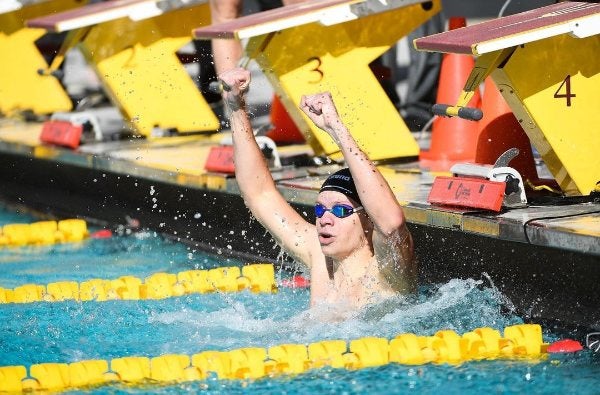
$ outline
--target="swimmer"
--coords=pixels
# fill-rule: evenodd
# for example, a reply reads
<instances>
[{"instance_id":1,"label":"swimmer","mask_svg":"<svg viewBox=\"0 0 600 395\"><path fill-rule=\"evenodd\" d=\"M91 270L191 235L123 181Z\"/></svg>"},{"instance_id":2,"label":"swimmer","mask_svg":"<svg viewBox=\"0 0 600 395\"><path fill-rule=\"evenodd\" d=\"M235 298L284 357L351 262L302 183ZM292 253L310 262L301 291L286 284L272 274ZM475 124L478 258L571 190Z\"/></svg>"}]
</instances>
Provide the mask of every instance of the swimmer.
<instances>
[{"instance_id":1,"label":"swimmer","mask_svg":"<svg viewBox=\"0 0 600 395\"><path fill-rule=\"evenodd\" d=\"M348 167L338 171L328 177L322 185L315 204L316 223L310 223L292 208L277 189L262 153L255 140L244 98L250 83L250 73L241 67L222 73L218 78L230 89L223 92L224 101L228 110L233 137L235 170L236 178L246 205L263 226L267 229L285 251L310 272L311 284L311 307L324 303L334 305L344 304L354 309L397 295L415 292L417 268L412 239L406 224L403 212L387 182L376 167L359 147L340 117L329 92L302 97L300 107L315 125L330 135L338 145Z\"/></svg>"}]
</instances>

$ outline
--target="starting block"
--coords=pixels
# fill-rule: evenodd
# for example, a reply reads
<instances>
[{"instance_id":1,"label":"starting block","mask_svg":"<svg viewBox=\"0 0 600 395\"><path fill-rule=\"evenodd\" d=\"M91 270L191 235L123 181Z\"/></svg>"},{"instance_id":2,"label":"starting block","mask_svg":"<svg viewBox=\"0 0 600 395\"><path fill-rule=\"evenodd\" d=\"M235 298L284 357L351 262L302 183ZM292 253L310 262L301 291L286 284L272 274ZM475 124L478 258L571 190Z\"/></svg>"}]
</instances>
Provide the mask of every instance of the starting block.
<instances>
[{"instance_id":1,"label":"starting block","mask_svg":"<svg viewBox=\"0 0 600 395\"><path fill-rule=\"evenodd\" d=\"M302 95L327 91L331 92L342 117L361 147L372 160L418 156L419 148L398 112L389 99L370 69L369 64L385 52L399 40L441 10L440 1L398 0L324 0L295 4L247 16L228 22L197 29L193 33L196 38L213 39L248 39L245 51L248 58L256 61L268 78L287 111L317 154L334 155L339 154L337 144L324 132L312 125L298 107Z\"/></svg>"},{"instance_id":2,"label":"starting block","mask_svg":"<svg viewBox=\"0 0 600 395\"><path fill-rule=\"evenodd\" d=\"M77 44L88 62L92 65L113 103L117 106L132 129L142 136L153 137L158 129L175 130L180 133L218 130L220 126L218 119L177 57L176 52L191 41L190 31L197 26L211 23L209 8L206 0L170 1L140 0L115 0L90 4L75 10L53 14L28 20L28 26L55 32L69 32L59 54L44 74L50 74L57 69L66 51Z\"/></svg>"},{"instance_id":3,"label":"starting block","mask_svg":"<svg viewBox=\"0 0 600 395\"><path fill-rule=\"evenodd\" d=\"M0 112L7 115L22 111L31 111L35 114L41 115L59 111L70 111L73 103L57 78L53 76L46 77L39 75L38 70L48 67L46 61L36 46L36 41L46 34L46 29L32 28L24 26L25 20L39 16L71 9L81 6L84 2L80 0L42 0L38 1L3 1L0 10L0 52L2 56L2 72L0 72Z\"/></svg>"},{"instance_id":4,"label":"starting block","mask_svg":"<svg viewBox=\"0 0 600 395\"><path fill-rule=\"evenodd\" d=\"M600 179L600 139L597 134L600 123L600 63L597 58L600 51L600 4L581 2L559 2L545 7L414 40L414 45L417 50L471 54L477 56L475 65L455 106L439 106L435 109L440 115L461 116L461 112L484 79L490 75L549 169L565 194L570 195L588 195Z\"/></svg>"},{"instance_id":5,"label":"starting block","mask_svg":"<svg viewBox=\"0 0 600 395\"><path fill-rule=\"evenodd\" d=\"M527 203L524 185L521 175L513 168L507 166L508 162L518 154L518 150L514 148L505 152L496 162L493 166L489 165L466 163L461 163L453 165L450 170L455 177L436 177L428 198L429 203L435 204L485 209L499 212L502 207L512 208L525 207Z\"/></svg>"}]
</instances>

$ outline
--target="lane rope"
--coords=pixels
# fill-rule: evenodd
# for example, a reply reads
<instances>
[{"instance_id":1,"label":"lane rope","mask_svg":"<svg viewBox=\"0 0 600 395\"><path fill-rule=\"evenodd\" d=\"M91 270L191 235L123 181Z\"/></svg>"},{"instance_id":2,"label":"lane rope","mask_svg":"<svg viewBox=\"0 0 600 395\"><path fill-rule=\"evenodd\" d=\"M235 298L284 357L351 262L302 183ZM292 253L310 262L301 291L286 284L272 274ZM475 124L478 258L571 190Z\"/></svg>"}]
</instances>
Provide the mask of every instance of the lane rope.
<instances>
[{"instance_id":1,"label":"lane rope","mask_svg":"<svg viewBox=\"0 0 600 395\"><path fill-rule=\"evenodd\" d=\"M44 363L32 365L28 368L22 365L0 367L0 391L13 392L47 390L52 391L103 385L118 382L132 385L154 383L160 384L211 379L254 379L297 374L324 367L343 368L352 370L378 366L394 363L412 365L435 363L459 364L468 361L490 359L537 359L546 357L548 344L543 342L541 326L536 324L523 324L505 327L503 338L498 330L489 327L477 328L460 336L452 330L440 330L433 336L420 336L410 333L401 334L390 340L377 337L367 337L349 341L339 340L328 340L307 344L286 344L273 346L267 349L258 347L242 348L229 351L206 351L191 355L181 354L169 354L156 357L131 356L109 360L87 360L70 363Z\"/></svg>"},{"instance_id":2,"label":"lane rope","mask_svg":"<svg viewBox=\"0 0 600 395\"><path fill-rule=\"evenodd\" d=\"M82 241L89 236L86 221L81 219L66 219L58 221L41 221L28 224L22 223L7 224L3 225L0 231L0 247L18 247L30 245L38 246Z\"/></svg>"},{"instance_id":3,"label":"lane rope","mask_svg":"<svg viewBox=\"0 0 600 395\"><path fill-rule=\"evenodd\" d=\"M246 290L256 293L272 293L277 292L277 288L273 265L266 263L253 263L240 267L222 267L206 270L193 270L183 271L176 274L162 272L153 274L144 280L133 276L123 276L113 280L99 279L92 279L79 283L75 281L63 281L50 283L46 285L32 284L27 284L11 289L0 288L0 304L8 303L56 302L69 300L82 301L133 300L162 299L190 294L220 292L236 292Z\"/></svg>"}]
</instances>

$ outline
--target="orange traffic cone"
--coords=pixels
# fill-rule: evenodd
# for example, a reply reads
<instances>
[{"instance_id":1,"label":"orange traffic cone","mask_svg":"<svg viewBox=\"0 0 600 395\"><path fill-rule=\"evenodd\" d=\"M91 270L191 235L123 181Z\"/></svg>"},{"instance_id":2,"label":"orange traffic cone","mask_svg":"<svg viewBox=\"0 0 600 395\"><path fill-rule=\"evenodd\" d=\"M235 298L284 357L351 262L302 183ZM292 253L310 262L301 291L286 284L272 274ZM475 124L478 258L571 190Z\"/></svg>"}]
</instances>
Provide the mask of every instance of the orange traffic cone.
<instances>
[{"instance_id":1,"label":"orange traffic cone","mask_svg":"<svg viewBox=\"0 0 600 395\"><path fill-rule=\"evenodd\" d=\"M532 182L538 181L538 176L529 139L495 84L489 76L485 81L482 103L483 118L479 122L479 135L475 160L478 163L493 164L502 153L511 148L518 148L520 152L508 165L516 169L521 175L524 180L528 179Z\"/></svg>"},{"instance_id":2,"label":"orange traffic cone","mask_svg":"<svg viewBox=\"0 0 600 395\"><path fill-rule=\"evenodd\" d=\"M277 96L274 95L271 106L270 118L273 128L265 134L266 136L272 139L275 143L282 144L293 144L304 143L305 141L304 137L294 122Z\"/></svg>"},{"instance_id":3,"label":"orange traffic cone","mask_svg":"<svg viewBox=\"0 0 600 395\"><path fill-rule=\"evenodd\" d=\"M478 126L476 122L455 117L451 118L439 117L433 122L430 149L426 151L422 151L420 155L421 164L434 170L448 170L454 162L473 161L475 157L478 133ZM436 101L438 103L454 105L457 100L468 77L475 64L473 57L467 55L445 54L442 61ZM466 26L465 18L459 17L450 17L449 24L450 30ZM481 98L478 89L468 104L469 107L480 107Z\"/></svg>"}]
</instances>

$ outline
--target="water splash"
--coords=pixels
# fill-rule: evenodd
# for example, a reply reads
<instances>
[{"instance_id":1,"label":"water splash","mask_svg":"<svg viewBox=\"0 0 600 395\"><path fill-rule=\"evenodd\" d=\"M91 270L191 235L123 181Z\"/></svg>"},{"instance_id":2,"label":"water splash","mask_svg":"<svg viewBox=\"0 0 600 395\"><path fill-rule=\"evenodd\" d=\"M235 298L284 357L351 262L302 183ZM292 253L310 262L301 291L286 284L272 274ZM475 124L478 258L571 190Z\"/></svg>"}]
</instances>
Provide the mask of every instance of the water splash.
<instances>
[{"instance_id":1,"label":"water splash","mask_svg":"<svg viewBox=\"0 0 600 395\"><path fill-rule=\"evenodd\" d=\"M439 286L423 287L417 297L396 297L366 307L359 311L345 310L333 305L320 305L309 309L309 291L284 289L277 295L229 294L213 295L211 300L205 300L198 311L195 304L184 310L150 315L149 324L181 325L194 327L199 341L207 345L228 345L232 347L267 346L291 342L301 344L330 339L341 339L348 340L368 336L392 338L401 333L410 332L429 336L441 329L451 329L461 333L483 326L490 326L497 329L522 321L517 316L504 314L497 290L483 286L482 282L471 279L463 280L455 279ZM202 334L212 334L208 340Z\"/></svg>"}]
</instances>

